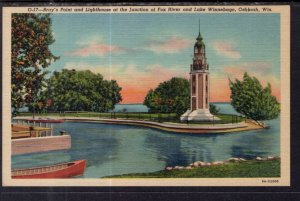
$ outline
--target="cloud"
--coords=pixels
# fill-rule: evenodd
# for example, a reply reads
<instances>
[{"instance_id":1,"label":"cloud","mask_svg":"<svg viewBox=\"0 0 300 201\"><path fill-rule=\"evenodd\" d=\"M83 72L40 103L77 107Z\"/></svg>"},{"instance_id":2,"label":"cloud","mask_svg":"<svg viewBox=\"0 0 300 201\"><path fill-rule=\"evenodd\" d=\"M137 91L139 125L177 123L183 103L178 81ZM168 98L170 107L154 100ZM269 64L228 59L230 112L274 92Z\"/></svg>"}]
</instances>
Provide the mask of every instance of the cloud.
<instances>
[{"instance_id":1,"label":"cloud","mask_svg":"<svg viewBox=\"0 0 300 201\"><path fill-rule=\"evenodd\" d=\"M164 81L168 80L173 77L183 77L188 78L188 71L185 69L177 67L178 68L169 69L165 67L158 64L149 65L143 68L141 68L134 64L125 65L121 64L106 65L96 65L94 66L88 63L80 62L82 63L69 62L63 67L67 69L86 70L90 70L95 73L99 73L103 75L105 79L112 79L117 80L117 82L122 88L121 92L123 99L122 103L139 103L143 102L146 95L150 88L157 88L158 84Z\"/></svg>"},{"instance_id":2,"label":"cloud","mask_svg":"<svg viewBox=\"0 0 300 201\"><path fill-rule=\"evenodd\" d=\"M183 77L187 79L189 78L188 69L179 66L175 66L171 69L165 66L158 64L154 64L141 67L133 63L126 65L122 64L100 65L91 65L90 63L82 62L69 62L63 67L68 69L85 70L90 70L95 73L99 73L103 75L104 79L112 80L111 79L117 80L118 84L123 88L121 92L123 99L122 103L142 103L146 95L150 88L154 89L162 82L168 80L173 77ZM276 96L278 101L280 98L280 80L272 73L266 73L271 72L272 68L271 64L267 62L250 62L248 63L244 63L237 65L226 66L217 71L210 74L210 84L211 82L210 97L212 102L223 101L230 101L230 93L228 77L232 80L239 79L240 81L243 77L244 72L248 72L250 76L255 76L260 80L263 86L266 86L269 81L272 87L272 94Z\"/></svg>"},{"instance_id":3,"label":"cloud","mask_svg":"<svg viewBox=\"0 0 300 201\"><path fill-rule=\"evenodd\" d=\"M238 59L241 58L240 52L237 51L234 43L226 41L217 41L213 42L213 47L217 54L230 58L234 59Z\"/></svg>"},{"instance_id":4,"label":"cloud","mask_svg":"<svg viewBox=\"0 0 300 201\"><path fill-rule=\"evenodd\" d=\"M86 37L74 43L79 47L73 51L65 52L64 56L78 56L82 57L95 56L103 56L107 54L120 54L124 53L129 50L128 49L115 45L107 44L103 42L103 37L100 35L95 35L87 37Z\"/></svg>"},{"instance_id":5,"label":"cloud","mask_svg":"<svg viewBox=\"0 0 300 201\"><path fill-rule=\"evenodd\" d=\"M64 67L64 69L68 69L70 70L74 69L79 71L82 70L89 70L95 73L100 73L104 78L110 80L118 78L114 76L118 75L116 74L123 72L125 67L122 65L107 65L109 66L103 65L92 65L86 62L67 62Z\"/></svg>"},{"instance_id":6,"label":"cloud","mask_svg":"<svg viewBox=\"0 0 300 201\"><path fill-rule=\"evenodd\" d=\"M246 71L252 73L266 75L270 74L274 74L274 69L271 63L264 61L256 61L252 62L247 62L235 65L227 66L224 67L224 71L228 74L230 75L239 74L246 72Z\"/></svg>"},{"instance_id":7,"label":"cloud","mask_svg":"<svg viewBox=\"0 0 300 201\"><path fill-rule=\"evenodd\" d=\"M77 45L84 46L93 44L102 43L103 41L103 37L100 35L95 35L87 37L86 37L76 42Z\"/></svg>"},{"instance_id":8,"label":"cloud","mask_svg":"<svg viewBox=\"0 0 300 201\"><path fill-rule=\"evenodd\" d=\"M125 48L117 45L112 45L106 44L102 42L102 37L99 35L94 35L96 36L89 37L76 42L80 47L72 51L65 53L65 56L78 56L82 57L95 56L103 56L107 54L120 54L129 52L134 53L138 52L141 50L146 50L151 51L157 53L166 53L170 54L177 53L185 49L191 45L192 41L184 38L178 37L171 37L163 41L161 40L153 40L146 42L142 48L140 47Z\"/></svg>"},{"instance_id":9,"label":"cloud","mask_svg":"<svg viewBox=\"0 0 300 201\"><path fill-rule=\"evenodd\" d=\"M112 53L112 54L119 53L123 53L127 50L126 49L119 46L113 45L104 44L100 43L96 43L94 44L90 44L84 47L82 47L70 52L66 52L65 55L66 56L79 56L84 57L93 56L104 56L104 55Z\"/></svg>"},{"instance_id":10,"label":"cloud","mask_svg":"<svg viewBox=\"0 0 300 201\"><path fill-rule=\"evenodd\" d=\"M144 49L155 52L156 53L166 53L170 54L177 53L189 47L191 47L190 46L192 42L191 40L179 37L170 37L163 41L161 40L152 40L147 42L145 47L144 48Z\"/></svg>"}]
</instances>

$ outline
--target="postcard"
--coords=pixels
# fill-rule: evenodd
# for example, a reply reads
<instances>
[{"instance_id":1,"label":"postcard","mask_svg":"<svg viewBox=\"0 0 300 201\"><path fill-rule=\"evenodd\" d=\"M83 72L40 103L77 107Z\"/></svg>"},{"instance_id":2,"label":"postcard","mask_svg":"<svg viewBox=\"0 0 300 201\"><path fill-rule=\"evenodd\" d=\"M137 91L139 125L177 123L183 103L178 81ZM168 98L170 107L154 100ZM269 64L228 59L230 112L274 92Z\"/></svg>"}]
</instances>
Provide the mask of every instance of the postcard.
<instances>
[{"instance_id":1,"label":"postcard","mask_svg":"<svg viewBox=\"0 0 300 201\"><path fill-rule=\"evenodd\" d=\"M290 9L288 5L204 6L192 5L180 6L51 6L3 7L3 68L2 165L3 186L290 186Z\"/></svg>"}]
</instances>

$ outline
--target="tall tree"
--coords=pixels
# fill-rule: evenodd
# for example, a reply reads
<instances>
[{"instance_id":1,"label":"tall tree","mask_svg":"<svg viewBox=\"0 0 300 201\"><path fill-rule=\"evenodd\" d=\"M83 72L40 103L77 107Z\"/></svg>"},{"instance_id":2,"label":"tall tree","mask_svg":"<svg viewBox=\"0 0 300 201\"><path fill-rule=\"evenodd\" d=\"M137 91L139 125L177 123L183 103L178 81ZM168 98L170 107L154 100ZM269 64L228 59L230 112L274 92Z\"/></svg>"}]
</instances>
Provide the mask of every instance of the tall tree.
<instances>
[{"instance_id":1,"label":"tall tree","mask_svg":"<svg viewBox=\"0 0 300 201\"><path fill-rule=\"evenodd\" d=\"M172 113L176 113L178 117L179 116L185 112L189 107L190 101L190 88L188 80L187 80L183 78L174 77L169 80L159 84L159 85L155 90L151 89L150 89L145 98L144 103L146 106L150 108L150 112Z\"/></svg>"},{"instance_id":2,"label":"tall tree","mask_svg":"<svg viewBox=\"0 0 300 201\"><path fill-rule=\"evenodd\" d=\"M172 113L176 113L178 117L184 113L190 106L190 85L188 79L175 77L169 80L159 84L159 86L155 89L150 89L147 94L144 100L144 104L149 108L149 112ZM216 114L219 112L219 108L212 104L210 104L210 111L212 114Z\"/></svg>"},{"instance_id":3,"label":"tall tree","mask_svg":"<svg viewBox=\"0 0 300 201\"><path fill-rule=\"evenodd\" d=\"M48 67L52 62L59 58L54 56L48 46L55 42L54 40L51 28L51 19L49 14L35 14L15 13L12 14L11 41L11 89L12 107L14 112L25 105L29 105L33 106L36 105L37 97L40 90L43 86L44 77L47 72L44 69Z\"/></svg>"},{"instance_id":4,"label":"tall tree","mask_svg":"<svg viewBox=\"0 0 300 201\"><path fill-rule=\"evenodd\" d=\"M48 105L48 109L55 111L89 111L102 112L110 110L108 109L113 109L115 104L121 102L122 98L120 93L121 89L115 80L104 80L102 75L98 74L95 74L88 70L84 71L80 71L64 69L60 72L54 72L53 74L47 82L47 87L40 97L41 102L45 103L51 99L51 105Z\"/></svg>"},{"instance_id":5,"label":"tall tree","mask_svg":"<svg viewBox=\"0 0 300 201\"><path fill-rule=\"evenodd\" d=\"M231 94L231 102L232 106L236 109L236 111L244 115L248 118L250 118L257 121L262 120L267 120L276 118L279 114L280 110L280 105L277 101L275 97L271 94L271 86L269 83L264 89L258 79L254 77L250 77L247 73L245 73L242 81L237 79L233 82L229 80L230 84Z\"/></svg>"}]
</instances>

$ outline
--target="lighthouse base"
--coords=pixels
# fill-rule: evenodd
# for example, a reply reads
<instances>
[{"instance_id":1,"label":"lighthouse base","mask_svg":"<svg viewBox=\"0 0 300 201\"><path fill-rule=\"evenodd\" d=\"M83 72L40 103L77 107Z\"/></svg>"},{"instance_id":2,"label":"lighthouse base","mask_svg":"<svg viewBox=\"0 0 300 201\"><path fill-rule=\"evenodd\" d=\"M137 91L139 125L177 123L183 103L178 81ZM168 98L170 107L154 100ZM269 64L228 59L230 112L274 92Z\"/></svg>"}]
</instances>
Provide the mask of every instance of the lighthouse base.
<instances>
[{"instance_id":1,"label":"lighthouse base","mask_svg":"<svg viewBox=\"0 0 300 201\"><path fill-rule=\"evenodd\" d=\"M187 110L180 118L181 121L216 121L220 120L219 118L215 116L210 113L209 109L197 109L199 110L190 111L192 110Z\"/></svg>"}]
</instances>

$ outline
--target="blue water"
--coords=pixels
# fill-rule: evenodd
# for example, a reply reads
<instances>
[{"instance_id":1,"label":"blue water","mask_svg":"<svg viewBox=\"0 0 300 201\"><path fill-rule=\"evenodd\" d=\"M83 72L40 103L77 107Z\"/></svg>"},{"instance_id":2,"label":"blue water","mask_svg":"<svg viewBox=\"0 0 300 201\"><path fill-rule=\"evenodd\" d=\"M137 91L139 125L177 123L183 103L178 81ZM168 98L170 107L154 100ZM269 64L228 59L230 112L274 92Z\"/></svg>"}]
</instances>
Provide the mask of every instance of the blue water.
<instances>
[{"instance_id":1,"label":"blue water","mask_svg":"<svg viewBox=\"0 0 300 201\"><path fill-rule=\"evenodd\" d=\"M148 112L148 107L142 104L116 104L114 109L109 111L110 112Z\"/></svg>"},{"instance_id":2,"label":"blue water","mask_svg":"<svg viewBox=\"0 0 300 201\"><path fill-rule=\"evenodd\" d=\"M241 157L249 159L260 156L280 155L280 122L279 118L274 120L265 122L272 128L262 130L242 132L222 135L212 135L178 134L170 132L166 132L149 128L121 125L115 125L92 123L80 123L68 122L61 124L54 124L56 132L63 129L69 132L72 137L72 147L70 150L13 156L12 159L12 168L18 168L29 167L82 159L87 159L87 168L83 176L85 178L96 178L111 175L139 172L151 172L161 170L166 166L185 165L198 160L209 162L214 161L225 160L231 157ZM234 109L228 104L215 104L221 109L222 113L234 112Z\"/></svg>"}]
</instances>

